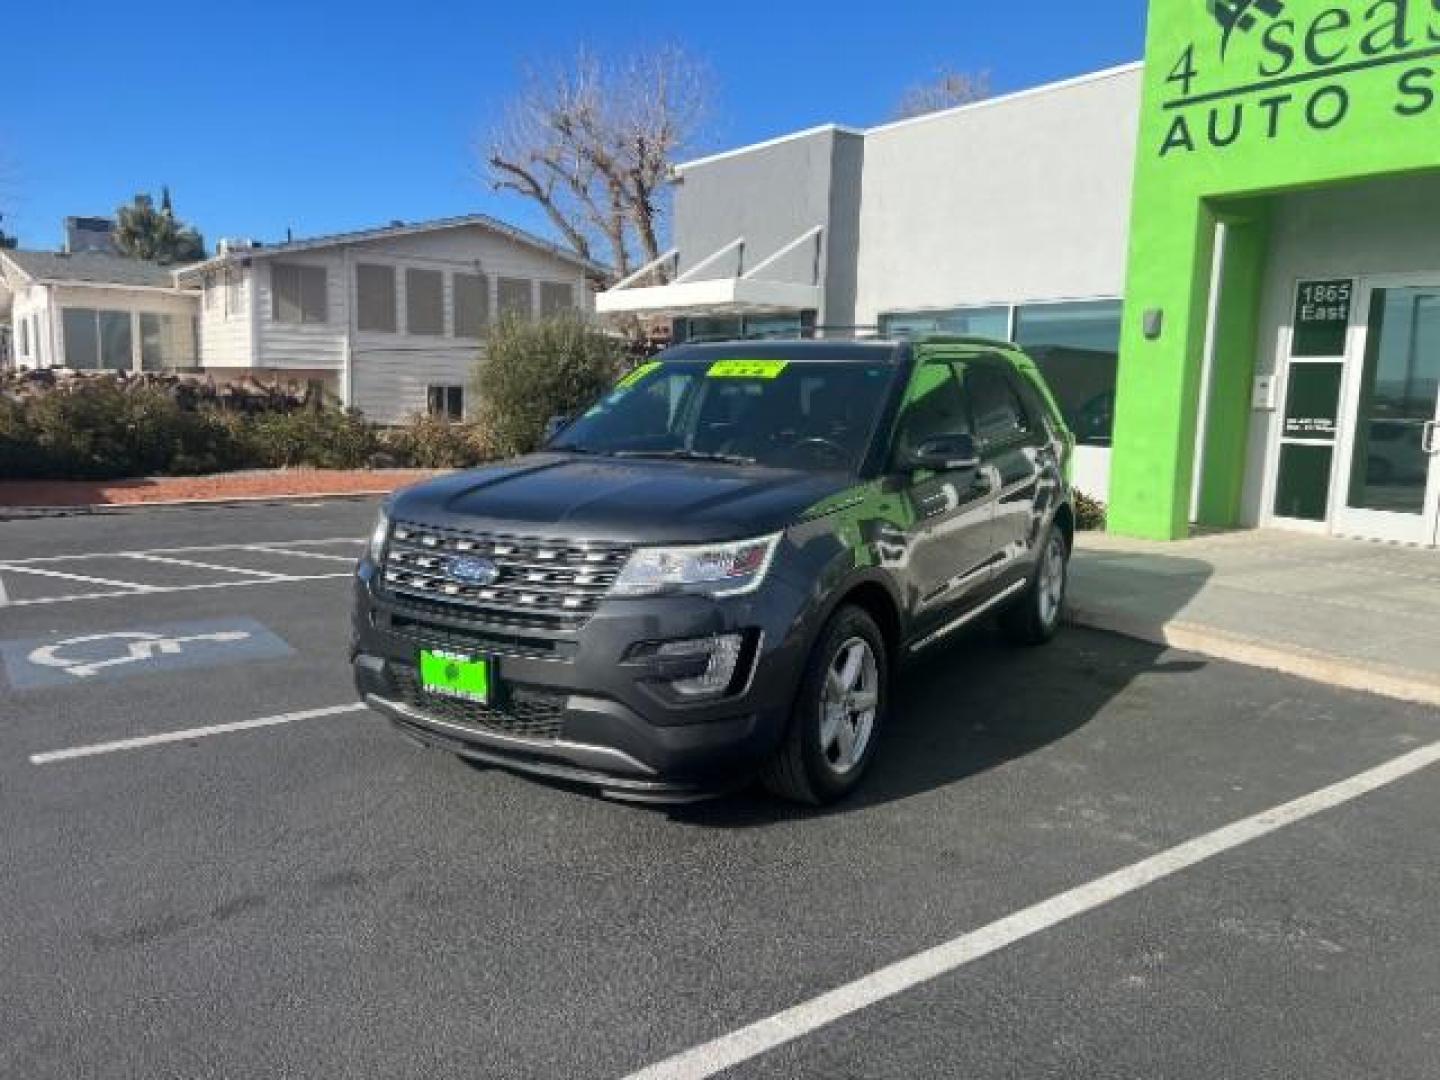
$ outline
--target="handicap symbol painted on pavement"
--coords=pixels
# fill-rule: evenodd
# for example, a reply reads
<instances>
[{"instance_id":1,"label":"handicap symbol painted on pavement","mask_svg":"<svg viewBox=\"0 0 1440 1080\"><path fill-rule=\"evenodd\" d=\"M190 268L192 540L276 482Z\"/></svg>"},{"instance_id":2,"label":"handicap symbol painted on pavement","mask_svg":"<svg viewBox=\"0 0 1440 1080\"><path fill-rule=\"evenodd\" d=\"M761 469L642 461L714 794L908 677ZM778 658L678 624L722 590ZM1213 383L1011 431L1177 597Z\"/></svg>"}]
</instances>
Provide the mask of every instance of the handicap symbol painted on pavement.
<instances>
[{"instance_id":1,"label":"handicap symbol painted on pavement","mask_svg":"<svg viewBox=\"0 0 1440 1080\"><path fill-rule=\"evenodd\" d=\"M66 686L148 674L235 664L293 654L293 650L281 639L255 620L232 619L170 624L110 632L0 642L0 653L10 685L17 689Z\"/></svg>"}]
</instances>

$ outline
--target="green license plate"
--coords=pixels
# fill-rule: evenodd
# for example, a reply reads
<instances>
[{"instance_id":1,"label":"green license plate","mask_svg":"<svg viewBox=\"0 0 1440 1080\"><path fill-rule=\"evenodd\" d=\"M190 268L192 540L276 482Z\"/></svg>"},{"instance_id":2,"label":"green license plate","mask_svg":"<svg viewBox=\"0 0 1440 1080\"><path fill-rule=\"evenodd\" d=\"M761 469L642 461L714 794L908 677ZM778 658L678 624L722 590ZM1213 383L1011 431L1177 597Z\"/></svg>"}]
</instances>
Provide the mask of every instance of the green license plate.
<instances>
[{"instance_id":1,"label":"green license plate","mask_svg":"<svg viewBox=\"0 0 1440 1080\"><path fill-rule=\"evenodd\" d=\"M426 693L483 704L489 701L491 690L491 668L488 660L451 652L436 650L421 650L419 661L421 687Z\"/></svg>"}]
</instances>

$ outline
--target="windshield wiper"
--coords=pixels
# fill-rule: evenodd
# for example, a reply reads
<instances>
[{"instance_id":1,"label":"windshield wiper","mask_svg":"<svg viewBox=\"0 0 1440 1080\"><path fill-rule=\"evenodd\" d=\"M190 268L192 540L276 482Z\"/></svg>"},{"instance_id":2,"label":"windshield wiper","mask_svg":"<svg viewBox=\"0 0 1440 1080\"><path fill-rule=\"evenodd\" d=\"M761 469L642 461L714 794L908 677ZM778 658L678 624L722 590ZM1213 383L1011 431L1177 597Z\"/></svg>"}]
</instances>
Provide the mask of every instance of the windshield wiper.
<instances>
[{"instance_id":1,"label":"windshield wiper","mask_svg":"<svg viewBox=\"0 0 1440 1080\"><path fill-rule=\"evenodd\" d=\"M736 465L755 465L758 459L745 456L680 449L664 451L635 451L617 452L611 456L621 459L647 459L682 460L712 462Z\"/></svg>"}]
</instances>

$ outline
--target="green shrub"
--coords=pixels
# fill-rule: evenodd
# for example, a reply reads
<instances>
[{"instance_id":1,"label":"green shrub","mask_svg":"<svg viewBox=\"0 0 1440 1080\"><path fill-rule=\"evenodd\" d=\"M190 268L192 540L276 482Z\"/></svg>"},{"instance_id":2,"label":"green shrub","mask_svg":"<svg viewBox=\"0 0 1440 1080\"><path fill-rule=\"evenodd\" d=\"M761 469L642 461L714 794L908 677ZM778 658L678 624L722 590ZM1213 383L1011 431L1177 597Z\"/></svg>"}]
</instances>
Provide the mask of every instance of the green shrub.
<instances>
[{"instance_id":1,"label":"green shrub","mask_svg":"<svg viewBox=\"0 0 1440 1080\"><path fill-rule=\"evenodd\" d=\"M1074 491L1074 500L1076 515L1076 526L1079 531L1104 531L1107 523L1107 508L1105 504L1079 491Z\"/></svg>"},{"instance_id":2,"label":"green shrub","mask_svg":"<svg viewBox=\"0 0 1440 1080\"><path fill-rule=\"evenodd\" d=\"M596 330L576 313L535 323L506 317L492 330L485 355L478 361L473 384L479 403L479 422L487 448L499 457L530 452L541 443L546 422L555 415L573 416L593 403L616 379L626 363L623 343Z\"/></svg>"},{"instance_id":3,"label":"green shrub","mask_svg":"<svg viewBox=\"0 0 1440 1080\"><path fill-rule=\"evenodd\" d=\"M161 474L186 475L239 469L306 465L325 468L366 467L380 444L376 428L357 414L326 407L302 407L299 399L276 392L217 394L210 389L144 376L85 375L43 380L33 377L24 385L0 380L0 477L100 479Z\"/></svg>"},{"instance_id":4,"label":"green shrub","mask_svg":"<svg viewBox=\"0 0 1440 1080\"><path fill-rule=\"evenodd\" d=\"M473 425L452 422L423 414L415 414L403 425L385 432L381 437L381 454L398 465L420 468L447 469L472 467L487 458L479 430Z\"/></svg>"},{"instance_id":5,"label":"green shrub","mask_svg":"<svg viewBox=\"0 0 1440 1080\"><path fill-rule=\"evenodd\" d=\"M364 468L380 446L377 429L357 412L334 409L306 410L292 412L263 414L244 418L236 427L246 449L245 457L254 467L271 468L302 466L337 469Z\"/></svg>"},{"instance_id":6,"label":"green shrub","mask_svg":"<svg viewBox=\"0 0 1440 1080\"><path fill-rule=\"evenodd\" d=\"M46 457L39 445L26 411L18 402L0 396L0 477L27 477L45 475Z\"/></svg>"},{"instance_id":7,"label":"green shrub","mask_svg":"<svg viewBox=\"0 0 1440 1080\"><path fill-rule=\"evenodd\" d=\"M172 470L178 459L190 472L221 468L231 452L222 434L218 435L206 414L186 411L165 390L145 385L130 387L116 379L95 379L8 404L6 412L19 420L11 424L21 430L25 448L18 468L8 471L12 475L97 479L153 474Z\"/></svg>"}]
</instances>

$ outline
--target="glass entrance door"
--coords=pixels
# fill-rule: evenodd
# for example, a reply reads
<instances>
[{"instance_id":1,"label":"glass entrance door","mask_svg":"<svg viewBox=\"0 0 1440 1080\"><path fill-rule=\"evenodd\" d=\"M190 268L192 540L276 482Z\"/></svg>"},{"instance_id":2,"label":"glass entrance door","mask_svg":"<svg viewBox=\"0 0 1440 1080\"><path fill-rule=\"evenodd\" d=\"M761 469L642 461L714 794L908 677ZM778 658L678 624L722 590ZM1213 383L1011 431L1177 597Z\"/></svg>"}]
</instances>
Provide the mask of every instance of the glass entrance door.
<instances>
[{"instance_id":1,"label":"glass entrance door","mask_svg":"<svg viewBox=\"0 0 1440 1080\"><path fill-rule=\"evenodd\" d=\"M1437 545L1437 521L1440 517L1440 437L1436 431L1440 413L1440 274L1427 279L1374 279L1362 290L1360 310L1369 316L1352 334L1344 425L1346 441L1339 478L1335 530L1341 534L1432 546Z\"/></svg>"}]
</instances>

